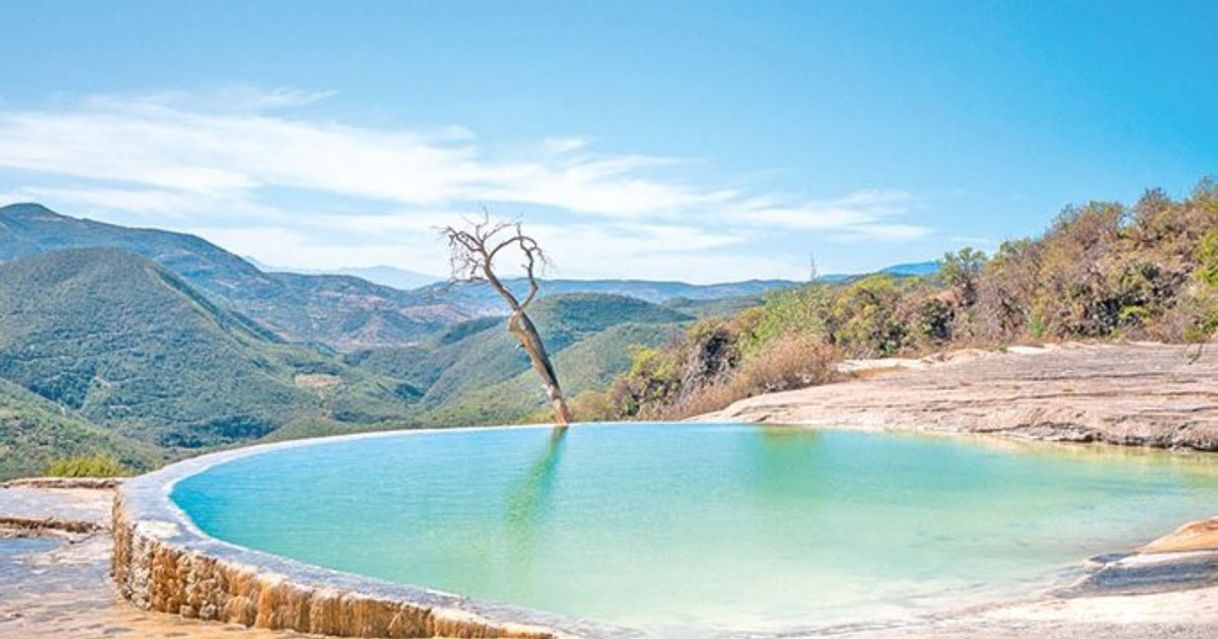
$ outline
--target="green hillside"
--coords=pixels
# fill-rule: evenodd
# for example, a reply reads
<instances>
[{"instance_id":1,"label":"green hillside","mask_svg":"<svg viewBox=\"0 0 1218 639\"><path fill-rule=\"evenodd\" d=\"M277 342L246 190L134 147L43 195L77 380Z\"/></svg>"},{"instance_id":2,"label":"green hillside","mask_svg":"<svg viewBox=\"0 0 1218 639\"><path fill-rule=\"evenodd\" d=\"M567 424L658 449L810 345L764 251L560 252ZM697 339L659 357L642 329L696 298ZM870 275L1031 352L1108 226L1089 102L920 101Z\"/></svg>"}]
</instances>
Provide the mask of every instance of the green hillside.
<instances>
[{"instance_id":1,"label":"green hillside","mask_svg":"<svg viewBox=\"0 0 1218 639\"><path fill-rule=\"evenodd\" d=\"M42 474L53 459L98 454L113 456L128 469L139 471L151 469L164 460L164 453L149 444L135 441L97 427L71 415L67 410L14 384L0 380L0 480L16 477Z\"/></svg>"},{"instance_id":2,"label":"green hillside","mask_svg":"<svg viewBox=\"0 0 1218 639\"><path fill-rule=\"evenodd\" d=\"M667 344L683 331L688 322L637 323L628 322L616 325L572 344L560 351L553 358L566 396L572 399L584 391L605 387L618 375L630 370L633 350L638 347L657 348ZM445 425L467 423L509 423L531 418L548 419L537 415L547 408L546 396L535 373L529 368L503 381L472 389L463 395L435 407L424 416L428 423Z\"/></svg>"},{"instance_id":3,"label":"green hillside","mask_svg":"<svg viewBox=\"0 0 1218 639\"><path fill-rule=\"evenodd\" d=\"M760 306L764 303L765 297L761 295L706 299L673 298L665 302L665 306L673 310L698 318L721 317L728 317L739 313L749 308Z\"/></svg>"},{"instance_id":4,"label":"green hillside","mask_svg":"<svg viewBox=\"0 0 1218 639\"><path fill-rule=\"evenodd\" d=\"M526 355L506 331L503 318L483 318L456 325L417 347L365 351L347 359L366 370L397 379L417 390L421 395L419 421L429 424L453 424L516 420L538 409L541 397ZM668 308L625 296L592 294L572 294L543 298L536 303L531 313L553 359L568 395L604 383L629 365L630 345L660 345L692 317Z\"/></svg>"},{"instance_id":5,"label":"green hillside","mask_svg":"<svg viewBox=\"0 0 1218 639\"><path fill-rule=\"evenodd\" d=\"M51 252L0 266L0 377L20 385L95 424L156 446L190 448L256 439L295 419L329 419L352 422L370 422L403 415L407 403L395 395L397 384L348 367L318 352L288 344L241 316L218 308L180 279L148 260L116 249L81 249Z\"/></svg>"},{"instance_id":6,"label":"green hillside","mask_svg":"<svg viewBox=\"0 0 1218 639\"><path fill-rule=\"evenodd\" d=\"M694 284L672 281L605 279L601 280L577 280L547 279L540 282L540 298L581 293L631 297L655 304L666 304L678 300L686 302L706 302L731 298L759 298L766 292L798 287L800 283L788 280L757 280L712 284ZM421 288L416 292L426 294L467 314L478 315L501 313L502 301L494 290L484 284L434 284ZM527 278L509 277L502 281L519 296L526 294L529 284Z\"/></svg>"},{"instance_id":7,"label":"green hillside","mask_svg":"<svg viewBox=\"0 0 1218 639\"><path fill-rule=\"evenodd\" d=\"M143 469L188 451L260 440L420 425L460 425L521 420L544 405L526 357L506 331L503 318L483 318L458 324L416 346L362 351L342 359L309 347L290 343L242 315L216 305L183 280L147 259L112 247L54 251L0 264L0 445L7 455L0 476L41 472L51 457L99 453L114 455L130 468ZM533 313L570 394L605 384L628 367L632 345L661 346L693 318L671 309L622 296L579 294L539 299Z\"/></svg>"},{"instance_id":8,"label":"green hillside","mask_svg":"<svg viewBox=\"0 0 1218 639\"><path fill-rule=\"evenodd\" d=\"M154 261L226 307L249 316L288 340L319 343L346 350L367 347L410 343L443 326L467 317L443 304L435 304L421 294L413 294L348 276L303 275L262 272L249 262L198 237L154 229L130 228L61 215L37 204L25 203L0 207L0 261L9 261L62 249L107 247L121 249Z\"/></svg>"}]
</instances>

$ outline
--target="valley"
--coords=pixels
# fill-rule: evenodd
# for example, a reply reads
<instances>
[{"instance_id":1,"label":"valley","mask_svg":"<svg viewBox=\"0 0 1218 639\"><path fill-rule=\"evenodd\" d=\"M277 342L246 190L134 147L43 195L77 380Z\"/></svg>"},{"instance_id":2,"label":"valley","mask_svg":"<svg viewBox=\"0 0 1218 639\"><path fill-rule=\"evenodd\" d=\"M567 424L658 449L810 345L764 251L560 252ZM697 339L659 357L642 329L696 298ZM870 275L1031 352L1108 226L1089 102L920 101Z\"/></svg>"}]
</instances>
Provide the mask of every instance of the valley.
<instances>
[{"instance_id":1,"label":"valley","mask_svg":"<svg viewBox=\"0 0 1218 639\"><path fill-rule=\"evenodd\" d=\"M0 207L0 444L5 451L0 478L41 473L54 458L99 454L114 457L130 471L144 471L186 454L252 442L380 429L546 421L544 395L528 370L528 360L505 330L502 303L489 289L466 285L399 290L347 275L264 272L250 262L197 237L153 229L128 228L62 215L34 203ZM712 285L622 280L546 280L534 313L570 396L602 387L630 368L633 349L661 347L675 339L698 317L731 313L758 303L765 292L795 285L781 280ZM512 288L524 287L524 280L508 280Z\"/></svg>"}]
</instances>

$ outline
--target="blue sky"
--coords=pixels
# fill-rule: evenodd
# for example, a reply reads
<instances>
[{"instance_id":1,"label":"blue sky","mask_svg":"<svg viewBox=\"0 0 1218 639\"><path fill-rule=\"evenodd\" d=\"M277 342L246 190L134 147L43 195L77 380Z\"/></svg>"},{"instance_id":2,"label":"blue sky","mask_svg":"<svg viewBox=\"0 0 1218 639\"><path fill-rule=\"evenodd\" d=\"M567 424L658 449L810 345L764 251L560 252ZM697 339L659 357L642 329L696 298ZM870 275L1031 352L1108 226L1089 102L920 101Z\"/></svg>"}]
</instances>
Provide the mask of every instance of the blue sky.
<instances>
[{"instance_id":1,"label":"blue sky","mask_svg":"<svg viewBox=\"0 0 1218 639\"><path fill-rule=\"evenodd\" d=\"M0 201L36 200L77 216L195 232L238 253L278 266L325 269L383 264L442 275L446 261L433 229L484 205L500 215L520 217L552 250L555 276L660 278L706 281L805 276L810 252L825 272L857 271L930 258L967 244L991 251L1002 240L1039 232L1066 203L1100 199L1131 200L1153 185L1184 196L1200 176L1218 173L1218 3L1210 2L370 2L46 3L8 0L0 12Z\"/></svg>"}]
</instances>

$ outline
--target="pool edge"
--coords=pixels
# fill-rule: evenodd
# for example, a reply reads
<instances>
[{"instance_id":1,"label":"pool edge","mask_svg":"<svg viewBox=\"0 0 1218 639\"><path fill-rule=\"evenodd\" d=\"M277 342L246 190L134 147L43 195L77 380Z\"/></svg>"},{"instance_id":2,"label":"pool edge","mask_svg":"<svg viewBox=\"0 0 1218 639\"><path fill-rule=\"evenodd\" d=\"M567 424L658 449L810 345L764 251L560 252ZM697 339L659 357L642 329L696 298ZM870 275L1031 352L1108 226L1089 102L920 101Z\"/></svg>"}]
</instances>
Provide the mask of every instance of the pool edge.
<instances>
[{"instance_id":1,"label":"pool edge","mask_svg":"<svg viewBox=\"0 0 1218 639\"><path fill-rule=\"evenodd\" d=\"M266 629L279 629L332 636L385 638L438 637L536 639L613 639L639 636L633 631L604 624L505 604L486 602L453 594L331 570L228 543L203 533L168 496L176 482L221 463L274 450L342 440L421 434L428 431L407 430L366 433L264 444L191 458L124 482L116 493L112 514L114 547L110 574L123 598L142 609Z\"/></svg>"}]
</instances>

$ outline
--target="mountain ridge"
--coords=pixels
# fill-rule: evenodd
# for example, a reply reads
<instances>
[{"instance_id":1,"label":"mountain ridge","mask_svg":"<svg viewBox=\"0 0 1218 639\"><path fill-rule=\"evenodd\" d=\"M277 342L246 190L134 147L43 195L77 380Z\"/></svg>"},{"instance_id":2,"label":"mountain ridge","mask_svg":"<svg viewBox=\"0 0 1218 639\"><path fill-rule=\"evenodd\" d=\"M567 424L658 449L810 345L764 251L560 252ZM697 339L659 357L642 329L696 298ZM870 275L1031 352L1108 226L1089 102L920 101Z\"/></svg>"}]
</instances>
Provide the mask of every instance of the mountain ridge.
<instances>
[{"instance_id":1,"label":"mountain ridge","mask_svg":"<svg viewBox=\"0 0 1218 639\"><path fill-rule=\"evenodd\" d=\"M289 344L239 314L217 306L183 280L152 261L120 249L107 247L57 250L0 265L0 376L60 405L81 418L127 437L165 448L193 448L258 438L295 419L341 419L355 408L367 415L366 422L377 421L376 409L392 417L405 412L392 395L390 380L372 380L367 373L345 369L338 361L302 346ZM322 374L331 384L321 393L307 383Z\"/></svg>"},{"instance_id":2,"label":"mountain ridge","mask_svg":"<svg viewBox=\"0 0 1218 639\"><path fill-rule=\"evenodd\" d=\"M198 236L152 228L135 228L64 215L38 203L26 202L0 207L0 262L60 249L105 246L124 249L157 262L225 306L256 321L288 341L320 344L339 351L352 352L366 348L403 346L419 342L440 329L475 317L505 314L503 303L491 288L475 284L437 282L407 290L375 283L357 275L337 273L307 273L267 270ZM758 303L766 292L802 286L805 282L777 279L756 279L708 284L693 284L676 280L611 279L540 279L542 297L572 293L599 293L631 296L651 303L711 307L715 301L736 300L725 307ZM504 283L519 294L527 288L526 278L506 277ZM825 281L849 280L862 275L824 276Z\"/></svg>"},{"instance_id":3,"label":"mountain ridge","mask_svg":"<svg viewBox=\"0 0 1218 639\"><path fill-rule=\"evenodd\" d=\"M409 343L444 325L465 318L448 309L429 304L410 293L347 276L307 276L263 272L249 262L198 236L157 229L133 228L63 215L39 204L27 203L0 207L0 260L9 261L58 249L100 247L119 248L154 261L227 306L251 318L291 341L316 342L341 350L370 345Z\"/></svg>"}]
</instances>

